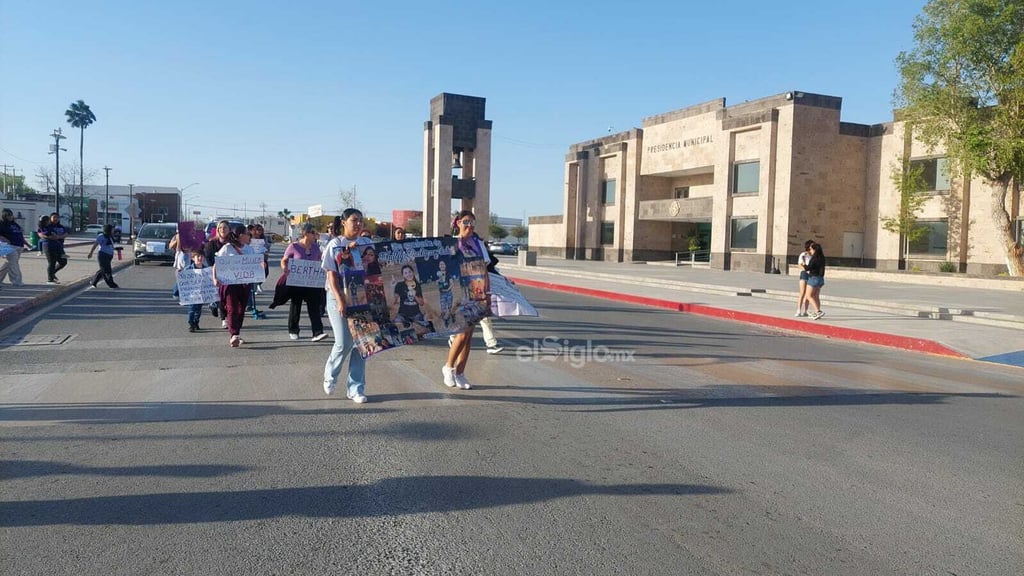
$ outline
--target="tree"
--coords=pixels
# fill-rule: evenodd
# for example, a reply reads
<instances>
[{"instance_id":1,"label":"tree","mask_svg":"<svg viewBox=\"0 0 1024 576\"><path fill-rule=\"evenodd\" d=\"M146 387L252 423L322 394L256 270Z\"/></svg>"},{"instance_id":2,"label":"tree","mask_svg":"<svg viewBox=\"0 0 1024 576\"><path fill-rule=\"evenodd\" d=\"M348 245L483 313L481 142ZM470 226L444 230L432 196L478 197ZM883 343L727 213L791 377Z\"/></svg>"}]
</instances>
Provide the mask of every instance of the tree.
<instances>
[{"instance_id":1,"label":"tree","mask_svg":"<svg viewBox=\"0 0 1024 576\"><path fill-rule=\"evenodd\" d=\"M422 233L422 218L413 218L408 220L405 228L407 235L416 236L420 236Z\"/></svg>"},{"instance_id":2,"label":"tree","mask_svg":"<svg viewBox=\"0 0 1024 576\"><path fill-rule=\"evenodd\" d=\"M915 48L908 52L901 52L896 61L900 76L895 99L903 117L915 130L915 136L931 147L944 146L952 172L968 180L973 174L982 177L992 188L992 217L1002 244L1009 273L1013 276L1024 275L1020 244L1015 241L1011 218L1007 208L1007 196L1012 184L1014 193L1011 203L1015 209L1019 200L1020 181L1024 175L1024 0L930 0L914 23Z\"/></svg>"},{"instance_id":3,"label":"tree","mask_svg":"<svg viewBox=\"0 0 1024 576\"><path fill-rule=\"evenodd\" d=\"M96 118L88 105L82 100L78 100L70 105L69 109L65 111L67 121L72 127L80 129L80 160L79 164L80 168L79 189L79 206L84 205L84 171L81 170L84 165L84 130L95 122ZM79 229L84 229L85 223L84 212L80 210L79 217Z\"/></svg>"},{"instance_id":4,"label":"tree","mask_svg":"<svg viewBox=\"0 0 1024 576\"><path fill-rule=\"evenodd\" d=\"M286 220L290 226L292 213L288 209L284 209L277 213L278 217Z\"/></svg>"},{"instance_id":5,"label":"tree","mask_svg":"<svg viewBox=\"0 0 1024 576\"><path fill-rule=\"evenodd\" d=\"M884 230L900 235L902 247L902 256L906 264L909 262L910 246L928 235L930 231L929 227L918 224L917 215L929 198L924 192L928 187L923 175L924 166L912 166L908 159L903 158L892 170L891 177L900 194L900 209L898 215L894 217L882 217L881 222Z\"/></svg>"},{"instance_id":6,"label":"tree","mask_svg":"<svg viewBox=\"0 0 1024 576\"><path fill-rule=\"evenodd\" d=\"M510 232L512 236L516 238L518 242L522 243L523 238L528 237L528 227L521 225L516 225L511 228Z\"/></svg>"},{"instance_id":7,"label":"tree","mask_svg":"<svg viewBox=\"0 0 1024 576\"><path fill-rule=\"evenodd\" d=\"M339 197L341 204L341 208L337 211L340 213L349 208L354 208L362 212L366 212L363 208L362 203L358 198L357 190L354 184L351 189L345 189L343 188L339 190Z\"/></svg>"},{"instance_id":8,"label":"tree","mask_svg":"<svg viewBox=\"0 0 1024 576\"><path fill-rule=\"evenodd\" d=\"M498 240L502 240L508 236L509 232L503 226L496 224L492 222L488 227L488 232L489 236Z\"/></svg>"}]
</instances>

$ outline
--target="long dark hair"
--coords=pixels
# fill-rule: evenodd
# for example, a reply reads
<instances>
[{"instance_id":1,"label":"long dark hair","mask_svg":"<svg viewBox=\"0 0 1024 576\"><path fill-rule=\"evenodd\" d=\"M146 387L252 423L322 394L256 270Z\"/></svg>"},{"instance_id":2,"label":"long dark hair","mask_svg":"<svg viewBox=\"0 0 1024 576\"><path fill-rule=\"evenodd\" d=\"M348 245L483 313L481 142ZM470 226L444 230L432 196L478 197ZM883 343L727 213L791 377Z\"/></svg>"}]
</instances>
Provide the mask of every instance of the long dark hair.
<instances>
[{"instance_id":1,"label":"long dark hair","mask_svg":"<svg viewBox=\"0 0 1024 576\"><path fill-rule=\"evenodd\" d=\"M814 252L809 262L809 267L820 263L821 266L824 266L825 262L825 255L821 245L817 243L812 243L810 247L814 250Z\"/></svg>"},{"instance_id":2,"label":"long dark hair","mask_svg":"<svg viewBox=\"0 0 1024 576\"><path fill-rule=\"evenodd\" d=\"M475 221L475 216L473 212L469 210L462 210L457 214L453 220L452 225L452 236L458 236L459 232L459 228L458 223L461 219L467 216L472 217Z\"/></svg>"}]
</instances>

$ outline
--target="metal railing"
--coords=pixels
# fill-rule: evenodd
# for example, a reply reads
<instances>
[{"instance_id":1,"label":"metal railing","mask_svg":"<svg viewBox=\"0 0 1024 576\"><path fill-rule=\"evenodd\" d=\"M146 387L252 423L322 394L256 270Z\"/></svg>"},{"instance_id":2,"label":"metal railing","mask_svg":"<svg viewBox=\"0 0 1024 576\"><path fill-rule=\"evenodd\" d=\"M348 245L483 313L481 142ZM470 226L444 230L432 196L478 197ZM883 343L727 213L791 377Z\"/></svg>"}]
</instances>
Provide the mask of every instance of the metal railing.
<instances>
[{"instance_id":1,"label":"metal railing","mask_svg":"<svg viewBox=\"0 0 1024 576\"><path fill-rule=\"evenodd\" d=\"M710 250L698 250L694 251L675 252L675 262L676 266L683 265L688 265L693 266L710 263Z\"/></svg>"}]
</instances>

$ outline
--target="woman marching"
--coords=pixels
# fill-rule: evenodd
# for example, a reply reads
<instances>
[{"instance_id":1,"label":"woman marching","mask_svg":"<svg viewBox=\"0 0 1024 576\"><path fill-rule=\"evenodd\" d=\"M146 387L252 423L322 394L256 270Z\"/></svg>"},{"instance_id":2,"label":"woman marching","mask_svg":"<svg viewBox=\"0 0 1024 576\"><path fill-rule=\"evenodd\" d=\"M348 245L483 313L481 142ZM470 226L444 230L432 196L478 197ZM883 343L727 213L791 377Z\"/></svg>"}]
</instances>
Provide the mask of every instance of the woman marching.
<instances>
[{"instance_id":1,"label":"woman marching","mask_svg":"<svg viewBox=\"0 0 1024 576\"><path fill-rule=\"evenodd\" d=\"M216 254L216 259L213 266L213 277L225 309L227 326L230 335L229 345L235 349L245 342L240 336L240 332L244 319L246 305L248 301L250 288L249 284L221 284L217 278L217 263L224 258L228 258L254 254L254 250L249 245L249 232L243 224L233 224L230 228L224 245Z\"/></svg>"},{"instance_id":2,"label":"woman marching","mask_svg":"<svg viewBox=\"0 0 1024 576\"><path fill-rule=\"evenodd\" d=\"M360 236L363 226L363 213L357 209L347 208L340 217L335 217L332 229L340 234L330 241L324 250L321 264L326 273L326 286L327 294L326 307L334 333L334 343L324 368L323 387L325 394L333 394L345 360L349 356L349 366L347 378L347 397L357 403L364 403L368 400L364 393L365 385L365 360L355 348L355 343L345 316L345 301L341 283L343 279L344 267L354 262L353 254L356 247L360 245L373 244L372 240Z\"/></svg>"},{"instance_id":3,"label":"woman marching","mask_svg":"<svg viewBox=\"0 0 1024 576\"><path fill-rule=\"evenodd\" d=\"M112 235L113 229L112 225L108 224L104 226L101 234L97 235L96 239L88 254L87 258L91 258L96 249L99 249L98 259L99 269L95 274L90 282L91 286L95 288L100 280L104 280L108 287L115 289L120 287L114 282L111 264L114 254L114 244Z\"/></svg>"},{"instance_id":4,"label":"woman marching","mask_svg":"<svg viewBox=\"0 0 1024 576\"><path fill-rule=\"evenodd\" d=\"M319 341L325 338L321 313L324 296L324 288L318 287L289 286L290 304L288 322L288 333L291 340L299 340L299 319L303 301L305 303L312 330L312 341ZM287 273L289 260L293 259L302 260L320 261L322 257L321 251L317 241L319 235L311 224L307 223L302 226L302 235L297 241L289 244L280 263L283 272Z\"/></svg>"},{"instance_id":5,"label":"woman marching","mask_svg":"<svg viewBox=\"0 0 1024 576\"><path fill-rule=\"evenodd\" d=\"M449 387L456 387L466 390L471 389L471 385L464 374L468 359L472 337L476 325L471 325L464 331L456 335L452 338L446 362L442 369L443 380L445 385ZM457 216L453 224L453 234L458 240L458 248L465 257L483 257L486 261L490 260L486 247L480 239L474 235L476 221L473 213L468 210L462 210Z\"/></svg>"}]
</instances>

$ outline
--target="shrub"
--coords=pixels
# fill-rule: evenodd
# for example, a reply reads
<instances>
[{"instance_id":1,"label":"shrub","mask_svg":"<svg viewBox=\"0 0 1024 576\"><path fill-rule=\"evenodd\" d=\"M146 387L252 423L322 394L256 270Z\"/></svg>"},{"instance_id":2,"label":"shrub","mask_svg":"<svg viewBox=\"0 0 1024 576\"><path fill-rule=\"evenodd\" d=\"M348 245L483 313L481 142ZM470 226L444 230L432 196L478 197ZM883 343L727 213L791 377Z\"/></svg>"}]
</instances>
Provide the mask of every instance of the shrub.
<instances>
[{"instance_id":1,"label":"shrub","mask_svg":"<svg viewBox=\"0 0 1024 576\"><path fill-rule=\"evenodd\" d=\"M948 273L952 273L957 272L958 268L956 264L952 262L947 262L940 264L939 268L940 272Z\"/></svg>"}]
</instances>

